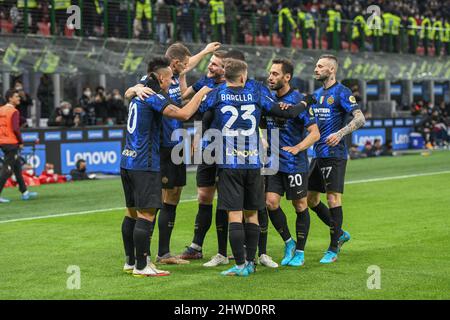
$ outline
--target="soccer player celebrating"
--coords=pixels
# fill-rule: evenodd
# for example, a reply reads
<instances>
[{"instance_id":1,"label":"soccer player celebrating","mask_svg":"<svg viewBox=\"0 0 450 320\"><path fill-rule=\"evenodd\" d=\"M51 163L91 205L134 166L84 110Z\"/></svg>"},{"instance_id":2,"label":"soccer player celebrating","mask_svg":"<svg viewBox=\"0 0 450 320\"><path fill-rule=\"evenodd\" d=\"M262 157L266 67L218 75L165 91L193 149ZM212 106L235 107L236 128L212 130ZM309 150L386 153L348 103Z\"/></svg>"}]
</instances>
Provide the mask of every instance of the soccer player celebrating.
<instances>
[{"instance_id":1,"label":"soccer player celebrating","mask_svg":"<svg viewBox=\"0 0 450 320\"><path fill-rule=\"evenodd\" d=\"M319 124L320 139L314 146L315 156L311 163L308 185L308 205L330 229L331 242L328 249L320 262L325 263L331 263L337 260L338 252L343 243L350 240L350 235L342 229L343 215L341 198L344 190L344 179L348 154L345 142L343 138L364 125L365 118L349 88L337 82L336 77L338 66L337 58L332 55L322 55L315 66L315 78L324 85L313 93L318 103L312 107ZM320 201L320 193L327 193L328 208ZM345 119L348 114L352 114L354 118L345 126Z\"/></svg>"},{"instance_id":2,"label":"soccer player celebrating","mask_svg":"<svg viewBox=\"0 0 450 320\"><path fill-rule=\"evenodd\" d=\"M226 84L215 88L206 98L201 107L203 111L213 110L215 127L222 131L223 149L219 153L224 157L218 165L218 208L228 212L229 222L229 238L236 265L228 270L222 272L223 275L238 276L247 276L255 271L254 260L257 248L260 229L258 224L257 211L264 209L263 180L260 170L261 164L259 157L259 132L258 128L262 111L267 112L275 116L286 118L294 118L304 111L308 102L303 101L297 105L284 110L281 106L273 101L269 90L256 81L247 81L247 66L245 62L233 59L227 59L225 63L225 74ZM241 223L245 216L245 224Z\"/></svg>"},{"instance_id":3,"label":"soccer player celebrating","mask_svg":"<svg viewBox=\"0 0 450 320\"><path fill-rule=\"evenodd\" d=\"M159 237L159 247L158 251L157 262L164 264L185 264L190 262L171 255L170 250L170 240L175 221L176 213L176 209L181 197L182 188L186 185L186 163L174 164L171 158L172 150L180 141L176 140L172 141L172 133L176 130L182 128L182 122L176 119L163 118L162 131L161 164L161 172L163 187L163 205L158 219ZM221 44L214 42L207 45L203 51L193 57L188 48L180 43L175 43L168 48L165 55L170 61L170 67L173 72L173 78L168 92L171 100L178 106L182 107L182 94L186 89L186 73L197 65L203 57L217 49ZM140 84L128 89L125 95L128 98L137 95L142 98L152 94L152 91L144 86L148 80L147 75L141 79Z\"/></svg>"},{"instance_id":4,"label":"soccer player celebrating","mask_svg":"<svg viewBox=\"0 0 450 320\"><path fill-rule=\"evenodd\" d=\"M171 273L158 269L150 262L150 242L157 210L162 207L161 200L162 186L160 168L160 130L162 122L162 115L182 121L188 120L197 110L203 97L210 89L206 87L199 91L184 108L179 108L173 104L167 95L173 80L173 75L170 65L170 61L166 58L154 58L149 64L148 69L149 75L152 79L157 81L163 93L152 95L144 100L135 98L130 102L127 126L126 144L121 156L121 175L127 210L122 225L122 233L126 257L124 271L130 273L137 277L156 276L165 276Z\"/></svg>"},{"instance_id":5,"label":"soccer player celebrating","mask_svg":"<svg viewBox=\"0 0 450 320\"><path fill-rule=\"evenodd\" d=\"M302 112L296 119L275 119L267 116L268 141L270 145L271 139L270 130L279 129L279 168L276 174L266 176L266 205L268 209L270 219L285 243L285 253L280 265L299 266L304 265L304 250L309 230L310 220L307 203L308 164L307 149L320 139L320 133L312 109ZM272 96L275 101L294 105L303 100L303 95L291 88L289 83L292 78L294 69L292 62L286 59L273 59L268 80L269 88L274 91ZM297 243L292 238L287 223L286 216L280 206L280 199L286 192L286 198L291 201L297 215L296 222ZM309 134L305 138L306 130Z\"/></svg>"},{"instance_id":6,"label":"soccer player celebrating","mask_svg":"<svg viewBox=\"0 0 450 320\"><path fill-rule=\"evenodd\" d=\"M195 221L194 236L191 244L179 257L182 259L203 259L202 248L203 243L212 221L212 210L215 191L217 164L209 164L203 163L198 165L196 178L197 184L197 190L199 206ZM183 95L183 99L189 98L204 86L214 88L225 82L224 73L224 62L227 52L222 50L218 50L213 53L208 66L208 73L196 82L193 86L189 87ZM220 243L224 241L219 241L219 253L211 261L204 264L204 266L215 266L221 264L228 264L228 259L226 256L226 251L227 239L225 230L225 247ZM204 132L197 132L194 139L194 151L198 146L200 138ZM225 212L216 212L216 222L221 220L219 218L225 216L225 223L227 217ZM205 123L203 130L209 129ZM205 148L206 142L200 147ZM218 240L222 233L218 233Z\"/></svg>"}]
</instances>

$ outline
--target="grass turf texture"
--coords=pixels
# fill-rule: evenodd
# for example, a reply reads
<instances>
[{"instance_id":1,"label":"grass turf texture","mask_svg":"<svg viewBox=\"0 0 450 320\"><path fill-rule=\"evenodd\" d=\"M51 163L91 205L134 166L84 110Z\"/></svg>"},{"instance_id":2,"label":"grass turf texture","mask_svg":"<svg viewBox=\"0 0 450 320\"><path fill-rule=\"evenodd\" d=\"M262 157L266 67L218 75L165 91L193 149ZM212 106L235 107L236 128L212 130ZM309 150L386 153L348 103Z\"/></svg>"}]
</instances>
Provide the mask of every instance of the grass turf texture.
<instances>
[{"instance_id":1,"label":"grass turf texture","mask_svg":"<svg viewBox=\"0 0 450 320\"><path fill-rule=\"evenodd\" d=\"M347 184L344 197L344 228L352 234L352 241L344 246L337 262L331 265L322 265L318 263L329 243L328 231L312 211L310 233L305 253L307 262L302 268L282 267L274 270L259 266L257 273L247 278L223 277L219 273L227 267L205 268L200 265L207 260L194 261L189 265L160 267L173 273L170 277L138 279L122 273L123 253L120 228L124 210L115 210L82 215L16 222L0 223L0 271L0 299L272 299L450 299L450 282L448 264L450 253L447 249L449 241L450 173L411 178ZM44 186L32 189L39 192L39 200L22 203L16 190L6 189L3 195L14 201L0 206L0 221L62 213L123 207L123 195L119 179ZM427 157L418 155L393 158L366 159L348 162L347 181L352 181L445 171L450 170L450 152L436 152ZM171 245L172 253L178 253L191 242L197 205L196 201L187 201L179 205ZM284 245L275 230L269 227L268 253L278 262L282 259ZM81 290L68 290L65 285L70 275L66 271L69 265L78 265L81 271ZM377 265L381 270L381 290L367 289L367 267ZM204 254L207 259L217 252L214 221L205 241ZM295 235L295 215L291 205L284 199L282 206L287 214L291 233ZM195 198L195 176L190 173L183 199ZM152 243L152 256L156 256L158 235L156 228Z\"/></svg>"}]
</instances>

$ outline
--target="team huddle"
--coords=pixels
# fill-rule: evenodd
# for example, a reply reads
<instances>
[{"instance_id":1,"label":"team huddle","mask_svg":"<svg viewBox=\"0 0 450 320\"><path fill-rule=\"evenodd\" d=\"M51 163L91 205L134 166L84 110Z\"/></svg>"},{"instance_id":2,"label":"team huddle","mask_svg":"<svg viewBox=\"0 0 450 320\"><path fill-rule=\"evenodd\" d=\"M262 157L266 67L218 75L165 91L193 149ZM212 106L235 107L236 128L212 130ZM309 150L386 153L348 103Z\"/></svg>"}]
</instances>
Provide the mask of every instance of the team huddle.
<instances>
[{"instance_id":1,"label":"team huddle","mask_svg":"<svg viewBox=\"0 0 450 320\"><path fill-rule=\"evenodd\" d=\"M315 78L324 85L311 95L303 95L289 86L294 73L293 63L286 59L274 59L267 79L268 87L257 81L247 78L248 72L244 54L236 50L220 50L220 43L212 43L194 57L182 43L175 43L168 48L164 57L156 57L149 62L147 73L137 85L128 89L124 96L130 99L126 141L121 160L121 175L127 210L122 225L122 234L126 258L124 271L138 277L171 275L168 271L158 269L150 258L150 243L157 218L159 233L157 264L188 264L190 259L203 259L203 242L212 223L214 197L217 189L217 206L215 215L218 251L204 266L213 267L230 264L227 248L229 242L235 265L220 274L230 276L248 276L256 271L255 262L270 268L279 267L266 252L268 223L269 219L286 244L281 266L301 267L305 262L304 252L310 225L309 207L330 229L330 244L320 263L335 263L342 245L351 239L349 233L342 230L343 216L341 197L343 193L347 154L344 137L364 125L365 119L349 89L335 80L338 64L336 56L322 55L315 66ZM175 155L179 156L177 147L183 140L175 135L188 119L201 120L202 127L194 133L193 151L202 154L196 175L198 206L192 243L179 256L170 253L170 240L183 187L186 185L186 164L175 160ZM205 56L212 53L207 74L189 88L185 77ZM285 214L280 206L281 196L291 201L296 213L295 240L291 235ZM312 162L308 162L307 149L314 145L314 156ZM320 193L326 193L328 206L320 201ZM347 115L352 115L353 119L346 125Z\"/></svg>"}]
</instances>

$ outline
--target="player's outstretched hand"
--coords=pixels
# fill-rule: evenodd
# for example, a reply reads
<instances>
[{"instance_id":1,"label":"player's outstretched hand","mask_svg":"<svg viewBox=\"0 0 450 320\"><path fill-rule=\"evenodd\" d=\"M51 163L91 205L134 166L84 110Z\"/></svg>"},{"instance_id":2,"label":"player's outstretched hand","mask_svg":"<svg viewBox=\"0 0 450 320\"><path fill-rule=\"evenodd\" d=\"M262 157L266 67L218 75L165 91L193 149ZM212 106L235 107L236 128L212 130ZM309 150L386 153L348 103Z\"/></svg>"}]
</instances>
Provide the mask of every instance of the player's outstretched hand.
<instances>
[{"instance_id":1,"label":"player's outstretched hand","mask_svg":"<svg viewBox=\"0 0 450 320\"><path fill-rule=\"evenodd\" d=\"M288 152L294 155L296 155L302 150L296 146L287 146L282 148L283 150Z\"/></svg>"},{"instance_id":2,"label":"player's outstretched hand","mask_svg":"<svg viewBox=\"0 0 450 320\"><path fill-rule=\"evenodd\" d=\"M334 147L334 146L338 145L342 138L342 136L338 133L334 133L330 135L329 135L326 140L327 145Z\"/></svg>"},{"instance_id":3,"label":"player's outstretched hand","mask_svg":"<svg viewBox=\"0 0 450 320\"><path fill-rule=\"evenodd\" d=\"M209 54L212 53L220 48L221 44L220 42L211 42L205 47L203 51L205 54Z\"/></svg>"},{"instance_id":4,"label":"player's outstretched hand","mask_svg":"<svg viewBox=\"0 0 450 320\"><path fill-rule=\"evenodd\" d=\"M137 97L138 97L142 100L144 100L150 96L155 94L154 90L148 87L139 87L139 86L135 88L135 92Z\"/></svg>"}]
</instances>

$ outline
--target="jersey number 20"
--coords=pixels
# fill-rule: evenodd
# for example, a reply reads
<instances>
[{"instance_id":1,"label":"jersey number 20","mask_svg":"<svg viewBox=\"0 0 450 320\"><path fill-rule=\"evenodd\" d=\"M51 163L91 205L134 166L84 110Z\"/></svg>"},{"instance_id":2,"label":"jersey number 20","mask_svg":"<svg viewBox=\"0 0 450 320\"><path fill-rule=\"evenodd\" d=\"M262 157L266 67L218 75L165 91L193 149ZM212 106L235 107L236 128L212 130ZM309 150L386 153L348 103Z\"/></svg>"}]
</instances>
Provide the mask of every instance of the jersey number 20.
<instances>
[{"instance_id":1,"label":"jersey number 20","mask_svg":"<svg viewBox=\"0 0 450 320\"><path fill-rule=\"evenodd\" d=\"M255 117L252 113L255 111L255 107L254 103L249 105L242 105L241 110L245 111L241 116L243 120L251 120L251 128L246 130L240 130L242 131L234 130L230 129L239 116L239 112L236 107L232 106L225 106L220 109L223 114L230 112L231 116L228 120L223 129L223 134L226 136L238 136L240 133L244 136L249 136L255 133L256 126L257 122Z\"/></svg>"}]
</instances>

